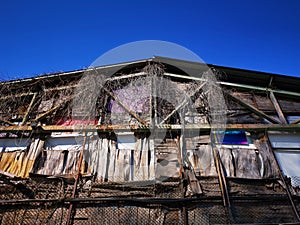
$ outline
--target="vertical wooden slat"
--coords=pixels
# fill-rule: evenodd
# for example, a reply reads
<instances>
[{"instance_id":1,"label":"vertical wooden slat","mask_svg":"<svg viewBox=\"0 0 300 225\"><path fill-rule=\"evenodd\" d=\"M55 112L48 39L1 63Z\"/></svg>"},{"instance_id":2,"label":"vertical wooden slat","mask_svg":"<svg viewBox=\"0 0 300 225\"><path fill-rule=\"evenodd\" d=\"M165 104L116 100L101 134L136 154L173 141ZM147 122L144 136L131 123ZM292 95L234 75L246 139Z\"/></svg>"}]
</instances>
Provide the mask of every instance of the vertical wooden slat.
<instances>
[{"instance_id":1,"label":"vertical wooden slat","mask_svg":"<svg viewBox=\"0 0 300 225\"><path fill-rule=\"evenodd\" d=\"M114 141L110 140L109 141L109 146L108 144L110 151L108 155L109 158L108 163L109 163L108 168L108 181L115 181L114 179L115 169L116 163L115 165L116 157L116 146Z\"/></svg>"}]
</instances>

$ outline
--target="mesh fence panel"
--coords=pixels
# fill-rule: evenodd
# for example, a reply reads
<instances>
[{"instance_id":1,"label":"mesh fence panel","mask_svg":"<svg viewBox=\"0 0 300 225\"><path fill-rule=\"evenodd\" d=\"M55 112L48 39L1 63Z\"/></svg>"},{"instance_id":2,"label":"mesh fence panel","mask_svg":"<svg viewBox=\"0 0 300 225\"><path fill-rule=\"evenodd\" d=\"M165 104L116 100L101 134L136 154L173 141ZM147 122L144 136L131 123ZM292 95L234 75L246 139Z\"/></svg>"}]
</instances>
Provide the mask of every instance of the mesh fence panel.
<instances>
[{"instance_id":1,"label":"mesh fence panel","mask_svg":"<svg viewBox=\"0 0 300 225\"><path fill-rule=\"evenodd\" d=\"M0 224L36 224L40 225L45 224L67 224L67 219L69 216L69 205L73 204L73 212L71 216L70 224L86 225L97 224L140 224L145 225L178 224L262 224L271 223L273 224L296 223L297 221L287 200L282 199L279 201L256 201L245 200L233 201L230 210L223 205L222 199L206 199L201 200L197 199L191 199L187 201L186 199L176 199L175 201L171 199L160 200L138 199L127 200L125 199L105 200L85 199L68 202L56 201L25 201L16 203L2 202L0 209ZM299 209L299 201L296 201L297 205Z\"/></svg>"},{"instance_id":2,"label":"mesh fence panel","mask_svg":"<svg viewBox=\"0 0 300 225\"><path fill-rule=\"evenodd\" d=\"M300 176L291 176L291 182L293 186L299 189L300 189Z\"/></svg>"}]
</instances>

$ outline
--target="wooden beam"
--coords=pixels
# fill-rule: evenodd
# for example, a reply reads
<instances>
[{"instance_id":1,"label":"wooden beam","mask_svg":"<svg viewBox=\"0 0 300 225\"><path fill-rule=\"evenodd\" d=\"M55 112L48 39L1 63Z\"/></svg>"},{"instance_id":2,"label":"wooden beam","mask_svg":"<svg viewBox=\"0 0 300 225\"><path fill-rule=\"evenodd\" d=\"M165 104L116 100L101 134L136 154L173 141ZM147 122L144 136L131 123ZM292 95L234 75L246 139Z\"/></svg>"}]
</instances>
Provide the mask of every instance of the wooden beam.
<instances>
[{"instance_id":1,"label":"wooden beam","mask_svg":"<svg viewBox=\"0 0 300 225\"><path fill-rule=\"evenodd\" d=\"M160 122L159 125L162 125L163 124L172 116L179 110L187 104L188 104L188 100L186 98L182 103L177 106L172 112L163 119L164 120ZM207 82L205 82L201 84L193 94L189 96L189 99L193 98L198 92L202 90L202 89L206 83Z\"/></svg>"},{"instance_id":2,"label":"wooden beam","mask_svg":"<svg viewBox=\"0 0 300 225\"><path fill-rule=\"evenodd\" d=\"M23 119L21 125L22 126L25 124L29 114L31 110L33 104L36 98L37 94L38 93L34 93L34 94L28 107L25 114Z\"/></svg>"},{"instance_id":3,"label":"wooden beam","mask_svg":"<svg viewBox=\"0 0 300 225\"><path fill-rule=\"evenodd\" d=\"M152 127L148 126L134 125L86 125L83 127L80 125L69 126L55 125L47 125L39 127L39 132L43 133L56 132L85 132L83 131L92 132L103 132L122 131L120 132L132 131L149 132L149 130L154 129L157 131L161 130L163 133L167 130L172 130L177 131L182 129L182 126L180 124L170 125L166 124L166 125ZM300 124L226 124L226 130L236 130L259 131L266 131L264 130L273 131L300 131ZM0 126L0 133L10 133L25 132L29 132L33 131L31 126L16 126ZM211 131L211 126L208 124L186 124L184 130L199 130L205 132ZM215 125L214 127L215 131L217 129ZM221 128L223 131L223 124Z\"/></svg>"},{"instance_id":4,"label":"wooden beam","mask_svg":"<svg viewBox=\"0 0 300 225\"><path fill-rule=\"evenodd\" d=\"M298 119L297 119L291 122L290 124L296 124L300 123L300 118Z\"/></svg>"},{"instance_id":5,"label":"wooden beam","mask_svg":"<svg viewBox=\"0 0 300 225\"><path fill-rule=\"evenodd\" d=\"M79 181L80 173L82 165L84 152L87 139L87 133L85 133L83 144L80 153L79 158L77 164L77 171L75 175L75 180L72 193L72 198L76 198L75 197L77 190L77 186ZM71 201L69 208L67 219L67 225L71 224L72 217L74 214L74 205Z\"/></svg>"},{"instance_id":6,"label":"wooden beam","mask_svg":"<svg viewBox=\"0 0 300 225\"><path fill-rule=\"evenodd\" d=\"M279 104L273 92L274 91L270 91L270 98L274 106L277 113L282 124L288 124L285 117Z\"/></svg>"},{"instance_id":7,"label":"wooden beam","mask_svg":"<svg viewBox=\"0 0 300 225\"><path fill-rule=\"evenodd\" d=\"M233 100L239 104L243 106L257 115L264 118L273 123L278 124L279 122L266 114L263 112L259 110L253 106L247 103L235 96L227 92L226 94Z\"/></svg>"},{"instance_id":8,"label":"wooden beam","mask_svg":"<svg viewBox=\"0 0 300 225\"><path fill-rule=\"evenodd\" d=\"M148 75L147 73L143 72L139 72L137 73L129 74L117 76L107 78L106 81L112 81L124 79L134 78L136 77Z\"/></svg>"},{"instance_id":9,"label":"wooden beam","mask_svg":"<svg viewBox=\"0 0 300 225\"><path fill-rule=\"evenodd\" d=\"M46 112L42 114L35 118L32 122L37 122L46 116L50 114L59 108L64 104L71 100L72 100L73 97L71 97L65 100L61 103L55 106Z\"/></svg>"},{"instance_id":10,"label":"wooden beam","mask_svg":"<svg viewBox=\"0 0 300 225\"><path fill-rule=\"evenodd\" d=\"M272 89L267 87L262 87L251 85L235 83L221 81L217 81L217 84L223 85L224 86L240 88L254 90L263 91L265 92L272 91L275 93L292 96L299 97L300 97L300 93L296 92L289 91L276 89ZM186 75L182 75L169 73L164 73L165 76L173 77L190 80L204 81L206 80L200 77L195 77Z\"/></svg>"},{"instance_id":11,"label":"wooden beam","mask_svg":"<svg viewBox=\"0 0 300 225\"><path fill-rule=\"evenodd\" d=\"M221 191L224 206L226 209L226 211L228 215L228 217L232 222L232 213L231 206L227 184L226 178L220 161L221 161L218 150L217 149L215 146L212 146L213 156L217 171L219 184Z\"/></svg>"},{"instance_id":12,"label":"wooden beam","mask_svg":"<svg viewBox=\"0 0 300 225\"><path fill-rule=\"evenodd\" d=\"M0 97L0 100L4 100L12 98L16 98L26 96L33 95L37 92L25 92L27 93L23 93L12 95L11 95Z\"/></svg>"},{"instance_id":13,"label":"wooden beam","mask_svg":"<svg viewBox=\"0 0 300 225\"><path fill-rule=\"evenodd\" d=\"M0 121L5 122L7 124L11 125L12 126L16 126L16 124L15 124L0 117Z\"/></svg>"},{"instance_id":14,"label":"wooden beam","mask_svg":"<svg viewBox=\"0 0 300 225\"><path fill-rule=\"evenodd\" d=\"M129 109L126 105L121 102L117 96L116 96L106 88L104 87L103 86L103 90L115 100L117 104L118 104L127 112L133 117L139 121L142 125L147 125L147 122L142 119L134 112Z\"/></svg>"}]
</instances>

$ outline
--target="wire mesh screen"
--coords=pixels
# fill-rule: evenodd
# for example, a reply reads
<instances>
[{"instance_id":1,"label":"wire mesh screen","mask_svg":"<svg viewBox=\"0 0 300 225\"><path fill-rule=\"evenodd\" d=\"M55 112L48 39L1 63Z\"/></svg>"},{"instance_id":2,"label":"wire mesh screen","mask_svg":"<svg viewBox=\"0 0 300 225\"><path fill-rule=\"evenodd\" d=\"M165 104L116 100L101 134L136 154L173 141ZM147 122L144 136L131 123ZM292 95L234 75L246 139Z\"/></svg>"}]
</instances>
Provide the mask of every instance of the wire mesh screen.
<instances>
[{"instance_id":1,"label":"wire mesh screen","mask_svg":"<svg viewBox=\"0 0 300 225\"><path fill-rule=\"evenodd\" d=\"M234 201L230 208L224 207L221 199L211 198L201 199L136 199L101 199L74 199L69 201L49 200L15 202L14 204L7 202L1 204L0 211L0 220L1 224L40 224L69 224L76 224L80 225L103 224L144 224L146 225L175 224L240 224L293 223L297 221L288 202L282 199L279 201L260 201L242 200ZM72 212L70 210L70 205L74 206Z\"/></svg>"},{"instance_id":2,"label":"wire mesh screen","mask_svg":"<svg viewBox=\"0 0 300 225\"><path fill-rule=\"evenodd\" d=\"M299 191L300 189L300 176L291 176L291 181L292 185L298 189Z\"/></svg>"}]
</instances>

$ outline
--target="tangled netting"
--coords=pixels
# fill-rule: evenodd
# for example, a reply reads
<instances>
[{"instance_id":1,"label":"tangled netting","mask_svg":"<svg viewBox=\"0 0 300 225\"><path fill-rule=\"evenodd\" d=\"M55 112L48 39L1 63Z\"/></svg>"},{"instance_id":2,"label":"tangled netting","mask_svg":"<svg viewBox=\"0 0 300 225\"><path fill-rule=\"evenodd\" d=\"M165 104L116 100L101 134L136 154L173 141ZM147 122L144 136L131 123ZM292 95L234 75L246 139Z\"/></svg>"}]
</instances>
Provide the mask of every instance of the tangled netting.
<instances>
[{"instance_id":1,"label":"tangled netting","mask_svg":"<svg viewBox=\"0 0 300 225\"><path fill-rule=\"evenodd\" d=\"M183 123L185 119L189 123L200 123L199 118L202 117L202 123L209 123L218 127L226 122L225 105L222 90L218 86L215 77L211 71L207 71L201 74L201 79L184 82L177 82L165 76L163 66L159 64L149 64L140 71L132 74L120 74L109 77L103 71L94 69L89 69L79 83L75 93L75 97L73 101L73 110L72 118L85 121L84 125L93 124L113 125L128 124L135 124L140 123L149 125L176 124Z\"/></svg>"},{"instance_id":2,"label":"tangled netting","mask_svg":"<svg viewBox=\"0 0 300 225\"><path fill-rule=\"evenodd\" d=\"M66 80L59 79L59 75L57 80L52 80L46 77L29 79L29 82L23 81L25 82L14 81L2 83L0 85L1 100L0 101L0 116L2 124L11 124L23 125L35 121L47 125L59 123L59 120L70 118L71 114L71 106L70 101L72 98L74 87L78 81ZM54 108L55 106L56 110L50 110Z\"/></svg>"}]
</instances>

